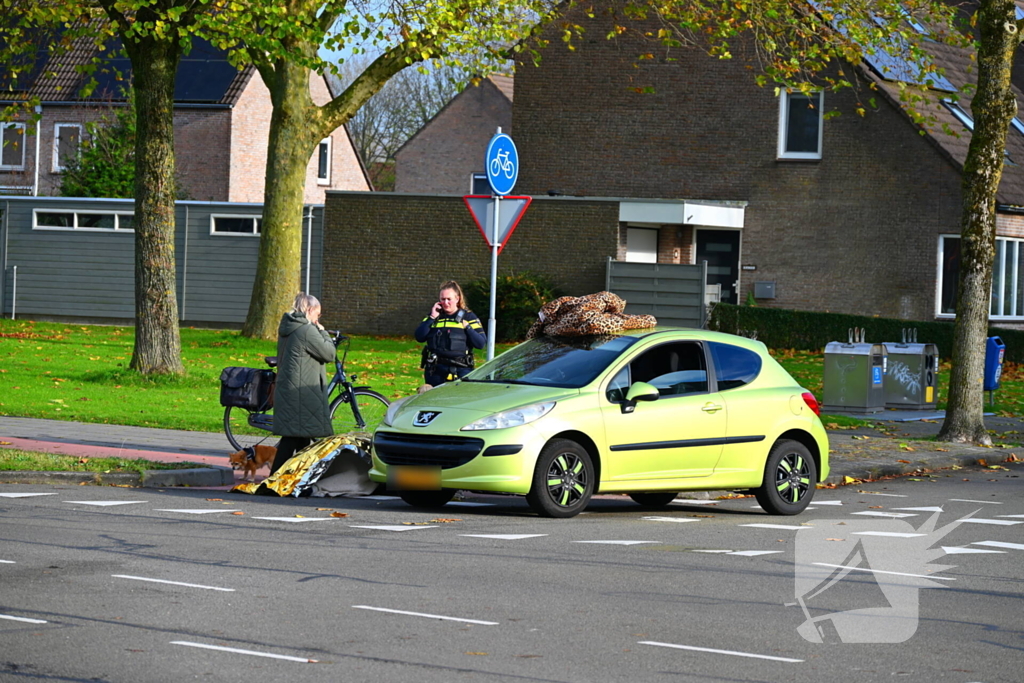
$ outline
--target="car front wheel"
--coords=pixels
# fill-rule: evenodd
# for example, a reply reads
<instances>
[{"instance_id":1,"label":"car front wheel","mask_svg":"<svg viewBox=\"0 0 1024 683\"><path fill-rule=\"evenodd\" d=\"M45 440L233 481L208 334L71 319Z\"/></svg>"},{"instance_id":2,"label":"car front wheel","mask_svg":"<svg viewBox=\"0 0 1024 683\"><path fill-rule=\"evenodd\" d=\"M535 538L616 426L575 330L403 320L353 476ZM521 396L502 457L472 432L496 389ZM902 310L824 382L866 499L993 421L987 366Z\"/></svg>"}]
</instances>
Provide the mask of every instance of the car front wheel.
<instances>
[{"instance_id":1,"label":"car front wheel","mask_svg":"<svg viewBox=\"0 0 1024 683\"><path fill-rule=\"evenodd\" d=\"M593 464L587 451L576 442L564 439L557 439L548 443L541 452L537 460L530 492L527 496L527 500L533 510L542 516L560 518L568 518L576 515L586 507L595 489L595 476Z\"/></svg>"},{"instance_id":2,"label":"car front wheel","mask_svg":"<svg viewBox=\"0 0 1024 683\"><path fill-rule=\"evenodd\" d=\"M782 515L794 515L800 513L807 507L814 495L817 479L817 471L815 462L807 448L799 442L790 440L780 440L775 443L768 456L762 485L753 492L760 506L769 514Z\"/></svg>"}]
</instances>

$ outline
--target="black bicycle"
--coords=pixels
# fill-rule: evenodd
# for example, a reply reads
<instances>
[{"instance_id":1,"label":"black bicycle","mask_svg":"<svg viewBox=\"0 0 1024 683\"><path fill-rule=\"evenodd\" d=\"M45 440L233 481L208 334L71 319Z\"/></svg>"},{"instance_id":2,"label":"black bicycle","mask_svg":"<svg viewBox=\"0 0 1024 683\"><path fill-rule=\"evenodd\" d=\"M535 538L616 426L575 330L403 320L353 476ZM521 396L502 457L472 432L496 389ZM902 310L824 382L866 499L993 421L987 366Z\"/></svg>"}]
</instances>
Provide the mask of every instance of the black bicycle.
<instances>
[{"instance_id":1,"label":"black bicycle","mask_svg":"<svg viewBox=\"0 0 1024 683\"><path fill-rule=\"evenodd\" d=\"M328 386L327 393L328 397L334 396L329 407L334 433L341 434L357 431L373 432L382 420L390 403L383 395L365 386L354 386L358 375L347 376L344 365L349 350L350 338L336 331L330 331L335 346L345 343L344 352L341 357L335 356L335 373ZM232 446L238 450L258 444L273 437L268 434L273 428L273 410L251 410L239 407L226 407L223 420L225 433ZM277 367L277 357L266 357L265 361L272 368Z\"/></svg>"}]
</instances>

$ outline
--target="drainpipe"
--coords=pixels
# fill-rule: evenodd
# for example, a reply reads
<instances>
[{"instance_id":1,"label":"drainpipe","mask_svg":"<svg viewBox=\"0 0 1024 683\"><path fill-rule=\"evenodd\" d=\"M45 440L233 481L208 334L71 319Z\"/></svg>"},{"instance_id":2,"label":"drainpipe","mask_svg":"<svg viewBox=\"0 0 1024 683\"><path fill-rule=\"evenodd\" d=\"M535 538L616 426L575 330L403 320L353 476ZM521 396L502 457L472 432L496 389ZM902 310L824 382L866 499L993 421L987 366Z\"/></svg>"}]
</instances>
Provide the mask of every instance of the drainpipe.
<instances>
[{"instance_id":1,"label":"drainpipe","mask_svg":"<svg viewBox=\"0 0 1024 683\"><path fill-rule=\"evenodd\" d=\"M12 298L12 302L11 306L12 310L11 319L13 320L15 319L16 299L17 277L17 267L16 265L12 267L13 271Z\"/></svg>"},{"instance_id":2,"label":"drainpipe","mask_svg":"<svg viewBox=\"0 0 1024 683\"><path fill-rule=\"evenodd\" d=\"M313 207L310 205L303 208L307 212L304 217L307 227L307 239L306 262L305 293L310 294L311 258L312 232Z\"/></svg>"},{"instance_id":3,"label":"drainpipe","mask_svg":"<svg viewBox=\"0 0 1024 683\"><path fill-rule=\"evenodd\" d=\"M34 109L37 116L36 126L35 145L34 178L32 196L38 196L40 164L40 150L41 128L41 123L42 105L36 105Z\"/></svg>"}]
</instances>

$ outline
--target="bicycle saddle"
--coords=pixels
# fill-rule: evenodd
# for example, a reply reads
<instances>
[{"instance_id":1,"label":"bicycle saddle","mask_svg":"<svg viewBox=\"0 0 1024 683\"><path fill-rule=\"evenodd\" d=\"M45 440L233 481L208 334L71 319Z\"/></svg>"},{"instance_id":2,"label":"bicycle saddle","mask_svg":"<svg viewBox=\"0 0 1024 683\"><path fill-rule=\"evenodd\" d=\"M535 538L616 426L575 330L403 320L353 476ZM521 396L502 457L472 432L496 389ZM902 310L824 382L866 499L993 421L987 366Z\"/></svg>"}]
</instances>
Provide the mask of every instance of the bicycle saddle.
<instances>
[{"instance_id":1,"label":"bicycle saddle","mask_svg":"<svg viewBox=\"0 0 1024 683\"><path fill-rule=\"evenodd\" d=\"M270 357L265 357L265 361L269 367L276 367L278 363L278 359L275 355Z\"/></svg>"}]
</instances>

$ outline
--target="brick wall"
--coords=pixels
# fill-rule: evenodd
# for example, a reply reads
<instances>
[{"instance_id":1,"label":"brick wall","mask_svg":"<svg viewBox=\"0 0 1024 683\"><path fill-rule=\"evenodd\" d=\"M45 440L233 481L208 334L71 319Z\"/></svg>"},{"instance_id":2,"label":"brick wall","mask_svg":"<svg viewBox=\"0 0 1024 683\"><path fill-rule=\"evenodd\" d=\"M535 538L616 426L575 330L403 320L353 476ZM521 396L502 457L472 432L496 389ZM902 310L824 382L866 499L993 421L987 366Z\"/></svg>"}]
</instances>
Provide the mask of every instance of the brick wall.
<instances>
[{"instance_id":1,"label":"brick wall","mask_svg":"<svg viewBox=\"0 0 1024 683\"><path fill-rule=\"evenodd\" d=\"M491 81L485 79L477 86L470 84L396 153L396 192L451 194L465 195L469 193L471 173L484 173L484 159L488 143L499 125L505 133L511 133L512 121L512 104Z\"/></svg>"},{"instance_id":2,"label":"brick wall","mask_svg":"<svg viewBox=\"0 0 1024 683\"><path fill-rule=\"evenodd\" d=\"M436 299L439 285L449 278L464 283L490 275L490 252L461 198L403 194L330 192L326 200L322 298L325 321L347 332L362 334L410 335ZM548 275L564 294L578 295L599 291L605 288L606 261L616 253L618 202L539 197L534 200L498 259L499 272L530 270Z\"/></svg>"},{"instance_id":3,"label":"brick wall","mask_svg":"<svg viewBox=\"0 0 1024 683\"><path fill-rule=\"evenodd\" d=\"M822 161L778 161L776 152L779 105L771 88L758 88L739 44L733 60L711 59L696 51L680 50L635 65L634 56L651 48L626 36L607 42L605 27L580 17L588 32L572 53L555 40L543 53L539 67L524 62L516 68L514 125L521 164L517 193L534 194L555 190L571 195L749 201L741 243L741 265L756 266L756 271L741 271L740 301L756 280L776 281L777 298L763 305L918 319L934 317L937 234L959 232L960 201L959 172L890 104L878 96L880 107L863 118L854 113L855 94L826 95L824 109L841 111L841 115L825 122ZM653 86L653 95L636 92Z\"/></svg>"},{"instance_id":4,"label":"brick wall","mask_svg":"<svg viewBox=\"0 0 1024 683\"><path fill-rule=\"evenodd\" d=\"M232 157L230 145L232 112L227 109L192 109L176 108L174 121L176 174L186 198L201 201L231 201L229 186Z\"/></svg>"}]
</instances>

